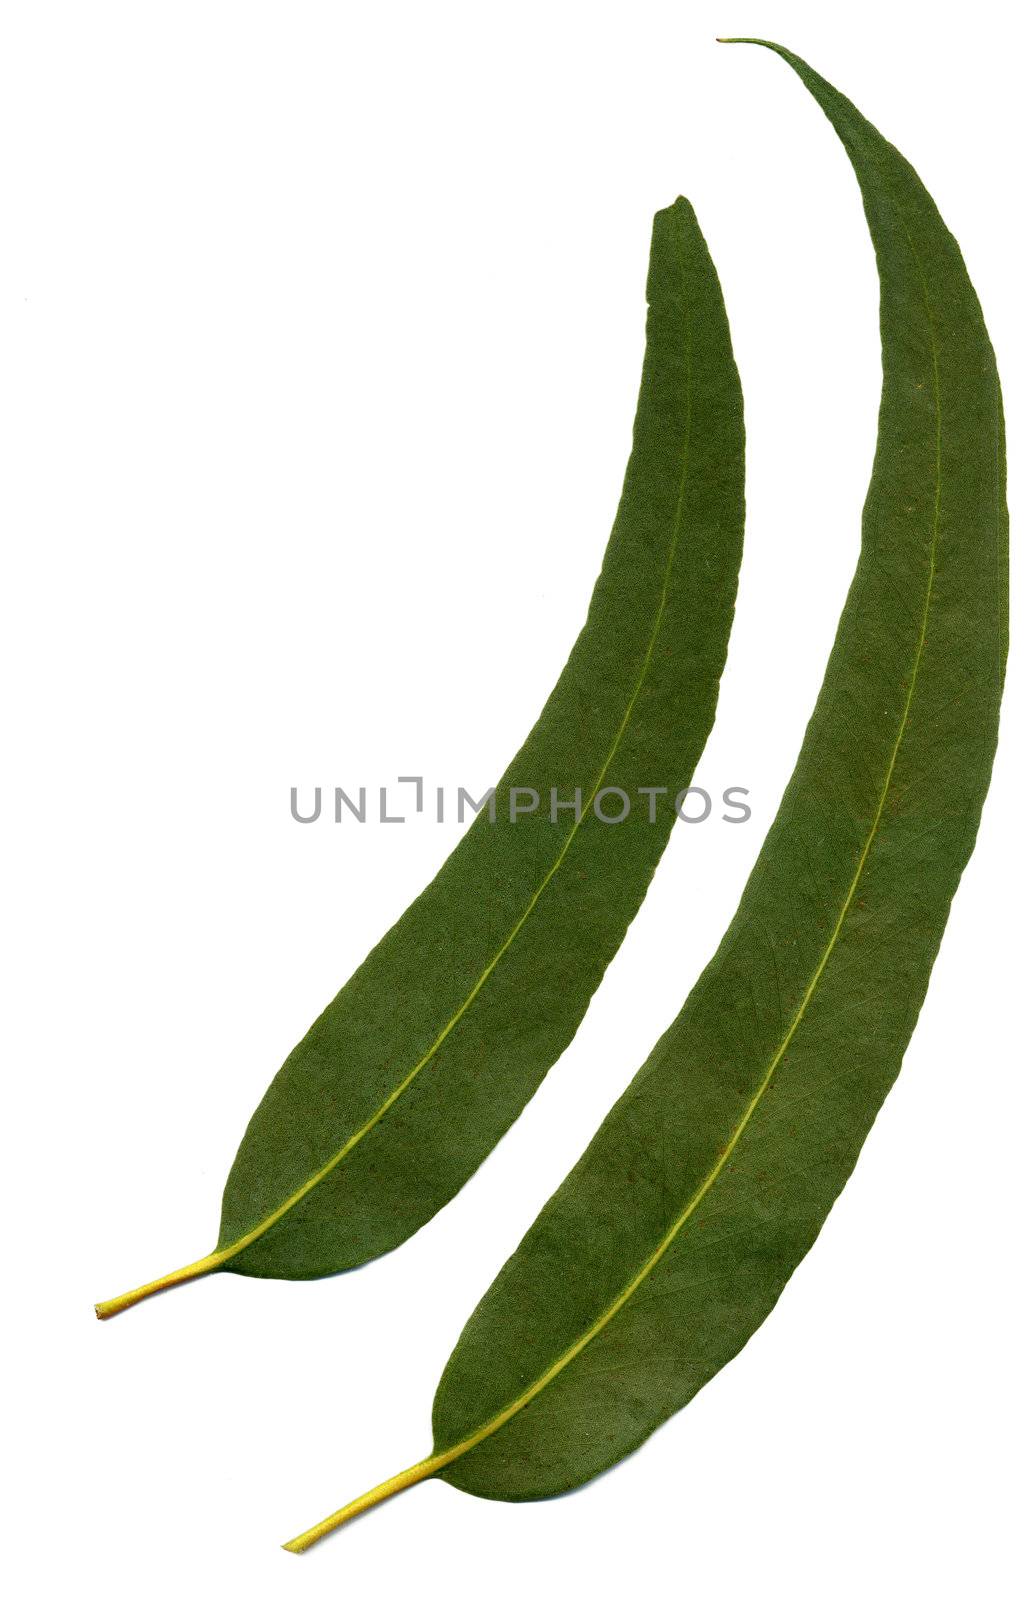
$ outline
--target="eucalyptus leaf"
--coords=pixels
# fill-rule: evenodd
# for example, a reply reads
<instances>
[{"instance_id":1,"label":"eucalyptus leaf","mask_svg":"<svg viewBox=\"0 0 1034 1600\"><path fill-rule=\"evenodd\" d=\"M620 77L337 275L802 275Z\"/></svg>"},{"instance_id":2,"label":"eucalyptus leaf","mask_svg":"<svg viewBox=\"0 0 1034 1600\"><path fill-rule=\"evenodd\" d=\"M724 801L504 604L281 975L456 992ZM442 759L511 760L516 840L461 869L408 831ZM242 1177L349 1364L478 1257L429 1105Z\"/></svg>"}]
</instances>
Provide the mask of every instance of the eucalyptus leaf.
<instances>
[{"instance_id":1,"label":"eucalyptus leaf","mask_svg":"<svg viewBox=\"0 0 1034 1600\"><path fill-rule=\"evenodd\" d=\"M681 198L655 217L649 272L646 352L631 454L616 520L587 620L539 720L498 786L494 821L487 805L437 875L322 1014L277 1074L248 1127L226 1184L218 1246L201 1260L96 1307L107 1318L162 1288L221 1269L259 1277L312 1278L358 1265L402 1243L457 1192L505 1132L570 1041L647 889L713 720L734 606L744 523L742 399L718 280L690 204Z\"/></svg>"},{"instance_id":2,"label":"eucalyptus leaf","mask_svg":"<svg viewBox=\"0 0 1034 1600\"><path fill-rule=\"evenodd\" d=\"M995 748L1006 651L1006 523L1002 410L993 351L959 251L914 171L842 95L791 53L771 45L802 78L845 144L861 188L880 273L884 382L875 465L863 516L862 552L797 766L728 932L680 1013L473 1313L447 1365L434 1402L434 1454L288 1544L295 1551L411 1482L436 1474L469 1493L513 1501L550 1496L582 1483L634 1450L739 1351L772 1308L847 1179L911 1037L956 886L974 842Z\"/></svg>"}]
</instances>

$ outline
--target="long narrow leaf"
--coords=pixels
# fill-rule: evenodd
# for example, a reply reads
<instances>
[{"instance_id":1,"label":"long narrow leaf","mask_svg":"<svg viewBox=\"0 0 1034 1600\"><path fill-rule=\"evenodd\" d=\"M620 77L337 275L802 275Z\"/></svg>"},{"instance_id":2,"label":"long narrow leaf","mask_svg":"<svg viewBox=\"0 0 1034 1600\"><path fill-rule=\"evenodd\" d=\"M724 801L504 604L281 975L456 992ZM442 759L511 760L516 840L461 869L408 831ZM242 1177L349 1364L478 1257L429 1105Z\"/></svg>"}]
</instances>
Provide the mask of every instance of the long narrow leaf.
<instances>
[{"instance_id":1,"label":"long narrow leaf","mask_svg":"<svg viewBox=\"0 0 1034 1600\"><path fill-rule=\"evenodd\" d=\"M634 1449L738 1352L769 1312L825 1220L898 1069L922 1002L953 894L973 845L995 746L1006 650L1004 452L999 389L991 343L958 249L914 171L844 97L796 57L772 45L797 71L844 141L861 188L880 271L884 382L876 460L863 518L862 553L799 762L730 928L686 1005L474 1312L447 1365L434 1404L434 1454L288 1545L297 1551L367 1506L432 1473L473 1494L515 1501L551 1495L584 1482Z\"/></svg>"},{"instance_id":2,"label":"long narrow leaf","mask_svg":"<svg viewBox=\"0 0 1034 1600\"><path fill-rule=\"evenodd\" d=\"M312 1278L362 1263L402 1243L456 1193L509 1126L571 1039L648 886L675 817L675 796L690 778L711 726L732 618L743 533L743 405L718 280L690 205L682 198L655 218L648 285L647 347L631 456L615 525L584 629L539 721L499 785L494 822L486 807L427 889L378 945L288 1058L251 1120L226 1185L218 1247L203 1259L96 1308L106 1318L160 1289L220 1269L261 1277Z\"/></svg>"}]
</instances>

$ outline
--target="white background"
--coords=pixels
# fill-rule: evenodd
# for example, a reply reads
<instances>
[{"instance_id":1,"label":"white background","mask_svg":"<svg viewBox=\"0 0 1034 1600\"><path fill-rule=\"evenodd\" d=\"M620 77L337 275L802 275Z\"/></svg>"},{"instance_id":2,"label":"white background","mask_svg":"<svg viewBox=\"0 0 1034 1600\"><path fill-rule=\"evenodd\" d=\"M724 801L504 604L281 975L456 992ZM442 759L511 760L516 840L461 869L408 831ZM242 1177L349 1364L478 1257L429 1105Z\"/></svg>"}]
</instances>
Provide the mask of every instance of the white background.
<instances>
[{"instance_id":1,"label":"white background","mask_svg":"<svg viewBox=\"0 0 1034 1600\"><path fill-rule=\"evenodd\" d=\"M1030 560L1029 25L1012 5L628 4L25 3L4 6L0 93L4 560L5 1134L6 1531L0 1559L16 1596L625 1596L1017 1596L1026 1591L1029 1148ZM904 1071L820 1240L747 1350L633 1458L573 1497L515 1508L426 1483L297 1560L279 1542L426 1451L435 1381L468 1312L674 1012L725 927L795 757L855 558L878 403L877 281L858 194L838 140L787 67L764 52L718 47L714 34L759 32L788 43L844 89L916 165L962 244L1000 356L1011 445L1015 636L995 784ZM750 786L751 825L678 827L649 897L574 1043L511 1134L453 1204L400 1251L353 1275L300 1286L224 1276L174 1292L101 1326L91 1304L210 1249L223 1179L247 1117L284 1054L453 845L456 828L291 822L289 786L376 784L408 771L482 791L526 734L579 627L617 501L638 385L650 216L682 190L693 200L723 281L747 403L749 520L739 605L715 732L698 781Z\"/></svg>"}]
</instances>

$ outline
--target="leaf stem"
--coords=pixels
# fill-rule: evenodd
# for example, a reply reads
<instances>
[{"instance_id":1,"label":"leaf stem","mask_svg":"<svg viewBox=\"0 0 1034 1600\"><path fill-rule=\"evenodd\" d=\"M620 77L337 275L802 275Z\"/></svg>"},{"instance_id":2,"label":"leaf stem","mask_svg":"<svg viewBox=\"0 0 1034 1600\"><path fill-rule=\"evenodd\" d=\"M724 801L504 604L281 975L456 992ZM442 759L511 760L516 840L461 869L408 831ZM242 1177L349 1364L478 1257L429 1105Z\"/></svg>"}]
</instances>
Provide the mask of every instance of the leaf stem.
<instances>
[{"instance_id":1,"label":"leaf stem","mask_svg":"<svg viewBox=\"0 0 1034 1600\"><path fill-rule=\"evenodd\" d=\"M95 1311L99 1320L106 1320L151 1296L182 1283L201 1277L218 1268L228 1256L229 1251L215 1252L135 1289L95 1305Z\"/></svg>"},{"instance_id":2,"label":"leaf stem","mask_svg":"<svg viewBox=\"0 0 1034 1600\"><path fill-rule=\"evenodd\" d=\"M302 1553L328 1534L387 1499L432 1476L451 1460L459 1452L452 1450L429 1456L371 1489L321 1521L303 1533L285 1543L282 1548L292 1553Z\"/></svg>"}]
</instances>

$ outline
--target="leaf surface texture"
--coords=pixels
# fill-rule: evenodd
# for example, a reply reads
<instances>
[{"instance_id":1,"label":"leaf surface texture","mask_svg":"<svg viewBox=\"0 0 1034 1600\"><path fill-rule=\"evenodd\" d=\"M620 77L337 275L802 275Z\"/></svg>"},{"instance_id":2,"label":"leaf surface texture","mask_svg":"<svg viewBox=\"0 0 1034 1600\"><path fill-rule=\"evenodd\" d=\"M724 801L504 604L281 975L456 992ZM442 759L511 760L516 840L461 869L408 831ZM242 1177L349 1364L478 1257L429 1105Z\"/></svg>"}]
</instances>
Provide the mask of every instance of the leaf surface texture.
<instances>
[{"instance_id":1,"label":"leaf surface texture","mask_svg":"<svg viewBox=\"0 0 1034 1600\"><path fill-rule=\"evenodd\" d=\"M536 726L498 785L496 821L484 810L425 891L377 946L291 1054L249 1124L227 1182L217 1250L203 1261L98 1309L104 1316L159 1286L220 1268L256 1276L311 1278L361 1264L404 1241L456 1193L516 1117L573 1035L648 886L675 819L674 796L690 779L712 723L734 607L744 519L742 400L719 283L692 209L683 198L655 217L648 282L647 345L631 454L617 516L585 625ZM509 795L530 788L541 797L538 812L510 817ZM624 803L606 789L624 790L632 809L622 823L600 821L592 801L612 817ZM553 789L562 803L582 794L582 816L549 807ZM645 785L668 788L667 802L638 792Z\"/></svg>"},{"instance_id":2,"label":"leaf surface texture","mask_svg":"<svg viewBox=\"0 0 1034 1600\"><path fill-rule=\"evenodd\" d=\"M788 1278L815 1238L897 1073L920 1008L955 888L974 841L995 745L1006 650L1004 452L997 370L979 305L957 248L915 172L846 99L795 56L779 50L813 94L845 144L861 188L879 267L884 374L877 452L864 514L861 556L799 761L731 926L684 1008L475 1312L445 1370L433 1412L436 1450L464 1441L525 1395L514 1416L443 1470L448 1481L478 1494L514 1500L551 1494L588 1479L632 1450L734 1356L770 1311Z\"/></svg>"}]
</instances>

